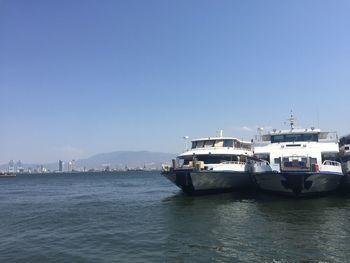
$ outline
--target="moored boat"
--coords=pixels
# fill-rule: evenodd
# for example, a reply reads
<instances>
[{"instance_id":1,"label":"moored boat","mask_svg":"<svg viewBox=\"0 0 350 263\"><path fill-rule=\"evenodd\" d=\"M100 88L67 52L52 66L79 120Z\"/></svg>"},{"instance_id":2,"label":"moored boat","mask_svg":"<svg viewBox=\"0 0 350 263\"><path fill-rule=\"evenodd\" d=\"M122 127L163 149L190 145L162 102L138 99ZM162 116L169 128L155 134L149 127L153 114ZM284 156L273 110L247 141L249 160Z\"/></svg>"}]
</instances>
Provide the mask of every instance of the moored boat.
<instances>
[{"instance_id":1,"label":"moored boat","mask_svg":"<svg viewBox=\"0 0 350 263\"><path fill-rule=\"evenodd\" d=\"M290 123L291 128L288 130L274 130L262 136L259 141L254 143L254 152L256 157L266 160L264 163L253 164L253 174L254 180L260 189L264 190L298 197L324 193L333 191L337 189L343 176L341 165L337 160L339 151L338 138L336 132L323 132L319 129L312 128L308 129L298 129L294 128L294 118L291 114Z\"/></svg>"},{"instance_id":2,"label":"moored boat","mask_svg":"<svg viewBox=\"0 0 350 263\"><path fill-rule=\"evenodd\" d=\"M246 142L233 137L223 137L221 131L218 137L211 137L193 140L191 149L187 150L181 154L173 161L171 166L167 165L163 165L163 169L162 174L185 192L189 194L200 193L219 192L246 189L252 186L249 170L250 167L248 161L253 155L251 142Z\"/></svg>"},{"instance_id":3,"label":"moored boat","mask_svg":"<svg viewBox=\"0 0 350 263\"><path fill-rule=\"evenodd\" d=\"M0 172L0 177L16 177L16 174L11 172Z\"/></svg>"},{"instance_id":4,"label":"moored boat","mask_svg":"<svg viewBox=\"0 0 350 263\"><path fill-rule=\"evenodd\" d=\"M349 135L341 137L340 139L339 146L340 150L339 154L343 172L344 174L343 186L346 190L350 190L350 133Z\"/></svg>"}]
</instances>

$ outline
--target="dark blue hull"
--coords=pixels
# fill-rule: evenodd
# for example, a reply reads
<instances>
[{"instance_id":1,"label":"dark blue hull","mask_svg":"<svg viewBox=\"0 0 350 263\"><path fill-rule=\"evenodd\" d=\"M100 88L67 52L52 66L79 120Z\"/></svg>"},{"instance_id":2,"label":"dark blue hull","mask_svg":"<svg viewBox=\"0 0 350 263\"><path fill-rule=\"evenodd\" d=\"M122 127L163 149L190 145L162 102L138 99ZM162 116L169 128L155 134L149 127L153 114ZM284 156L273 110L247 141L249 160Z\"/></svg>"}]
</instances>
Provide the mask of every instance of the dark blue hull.
<instances>
[{"instance_id":1,"label":"dark blue hull","mask_svg":"<svg viewBox=\"0 0 350 263\"><path fill-rule=\"evenodd\" d=\"M301 172L282 172L281 173L275 172L258 173L254 174L254 178L257 185L261 190L297 197L314 195L326 193L334 191L339 187L343 174L339 173L315 172Z\"/></svg>"},{"instance_id":2,"label":"dark blue hull","mask_svg":"<svg viewBox=\"0 0 350 263\"><path fill-rule=\"evenodd\" d=\"M197 194L214 193L234 191L251 189L254 185L248 172L222 171L204 171L182 170L175 170L177 171L165 172L162 173L166 178L183 190L186 194Z\"/></svg>"}]
</instances>

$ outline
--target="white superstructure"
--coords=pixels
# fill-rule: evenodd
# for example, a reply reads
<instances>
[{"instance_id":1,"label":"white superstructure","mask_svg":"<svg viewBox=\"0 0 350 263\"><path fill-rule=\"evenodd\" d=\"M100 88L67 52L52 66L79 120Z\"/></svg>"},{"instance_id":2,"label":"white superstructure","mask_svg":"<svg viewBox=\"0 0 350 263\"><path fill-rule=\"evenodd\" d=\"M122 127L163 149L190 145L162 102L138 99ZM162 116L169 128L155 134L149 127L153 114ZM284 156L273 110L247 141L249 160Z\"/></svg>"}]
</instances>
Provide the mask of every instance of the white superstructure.
<instances>
[{"instance_id":1,"label":"white superstructure","mask_svg":"<svg viewBox=\"0 0 350 263\"><path fill-rule=\"evenodd\" d=\"M298 195L303 194L324 192L333 190L339 185L342 174L341 165L337 160L339 152L338 137L336 132L323 132L319 129L311 128L306 129L294 128L294 119L291 115L291 128L287 130L274 130L262 136L254 145L255 157L266 160L266 164L256 164L253 169L255 178L258 185L263 189L273 191L291 193Z\"/></svg>"},{"instance_id":2,"label":"white superstructure","mask_svg":"<svg viewBox=\"0 0 350 263\"><path fill-rule=\"evenodd\" d=\"M338 138L336 132L323 132L319 129L310 128L310 129L275 130L266 135L263 136L262 141L256 143L254 147L254 152L256 157L263 159L269 162L274 171L280 171L280 169L285 164L294 160L298 160L304 164L315 165L313 164L323 165L327 165L327 161L336 161L338 156L339 151Z\"/></svg>"}]
</instances>

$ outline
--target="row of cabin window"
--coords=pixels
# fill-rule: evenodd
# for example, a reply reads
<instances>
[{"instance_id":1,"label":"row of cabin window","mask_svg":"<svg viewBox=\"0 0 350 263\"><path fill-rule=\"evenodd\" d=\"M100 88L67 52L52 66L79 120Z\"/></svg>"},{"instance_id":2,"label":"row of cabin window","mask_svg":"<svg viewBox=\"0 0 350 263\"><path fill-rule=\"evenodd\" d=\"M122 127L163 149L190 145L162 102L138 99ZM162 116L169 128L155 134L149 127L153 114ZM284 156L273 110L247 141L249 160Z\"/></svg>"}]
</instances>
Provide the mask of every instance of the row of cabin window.
<instances>
[{"instance_id":1,"label":"row of cabin window","mask_svg":"<svg viewBox=\"0 0 350 263\"><path fill-rule=\"evenodd\" d=\"M306 166L308 163L308 158L304 158L304 156L299 163L299 164L303 164L300 166ZM290 158L283 158L282 163L285 165L291 163L293 162L288 159ZM309 158L310 160L310 164L308 165L317 164L317 158ZM274 161L275 164L281 164L281 158L275 158Z\"/></svg>"},{"instance_id":2,"label":"row of cabin window","mask_svg":"<svg viewBox=\"0 0 350 263\"><path fill-rule=\"evenodd\" d=\"M190 159L191 158L183 160L183 164L186 165L188 165L190 161L194 161L192 160L194 159L198 161L202 161L206 164L218 164L223 162L232 161L236 161L245 162L247 161L247 157L245 156L236 156L232 155L224 156L206 155L196 155L198 156L194 156L194 158Z\"/></svg>"},{"instance_id":3,"label":"row of cabin window","mask_svg":"<svg viewBox=\"0 0 350 263\"><path fill-rule=\"evenodd\" d=\"M241 148L250 149L251 147L250 145L239 142L235 140L204 140L202 141L193 141L192 144L192 149L198 148L217 147L230 147Z\"/></svg>"},{"instance_id":4,"label":"row of cabin window","mask_svg":"<svg viewBox=\"0 0 350 263\"><path fill-rule=\"evenodd\" d=\"M287 134L283 135L275 135L271 136L271 143L290 142L301 142L306 141L308 142L312 141L317 142L318 140L318 134Z\"/></svg>"},{"instance_id":5,"label":"row of cabin window","mask_svg":"<svg viewBox=\"0 0 350 263\"><path fill-rule=\"evenodd\" d=\"M328 153L322 153L321 156L322 162L326 161L324 160L339 161L339 158L338 153L332 152L326 152ZM264 154L257 154L256 157L262 159L267 160L265 161L271 162L270 159L270 154L266 154L262 153ZM311 165L315 163L317 163L317 158L311 158L310 156L310 163ZM274 158L274 163L277 164L281 164L281 158ZM300 160L303 162L307 163L307 159L308 158L304 157ZM286 157L283 158L283 163L288 161L290 159Z\"/></svg>"}]
</instances>

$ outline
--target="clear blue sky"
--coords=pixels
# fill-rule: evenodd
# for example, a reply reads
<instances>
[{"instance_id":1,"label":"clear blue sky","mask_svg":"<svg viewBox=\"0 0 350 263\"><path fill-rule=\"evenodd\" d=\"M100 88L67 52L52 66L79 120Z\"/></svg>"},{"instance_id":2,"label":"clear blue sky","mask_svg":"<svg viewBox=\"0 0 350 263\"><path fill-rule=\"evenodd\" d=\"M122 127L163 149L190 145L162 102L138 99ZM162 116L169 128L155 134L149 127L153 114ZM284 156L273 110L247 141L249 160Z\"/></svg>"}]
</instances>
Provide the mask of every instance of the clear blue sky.
<instances>
[{"instance_id":1,"label":"clear blue sky","mask_svg":"<svg viewBox=\"0 0 350 263\"><path fill-rule=\"evenodd\" d=\"M12 159L24 162L47 162L85 157L96 153L120 150L146 150L178 153L185 146L181 136L187 135L192 138L213 135L221 128L225 134L247 139L253 138L257 126L285 128L284 122L292 108L298 120L298 124L303 127L318 126L324 130L336 130L340 135L350 133L350 1L294 1L206 1L202 0L118 1L57 0L53 1L0 0L0 89L1 93L0 112L0 163L5 163Z\"/></svg>"}]
</instances>

